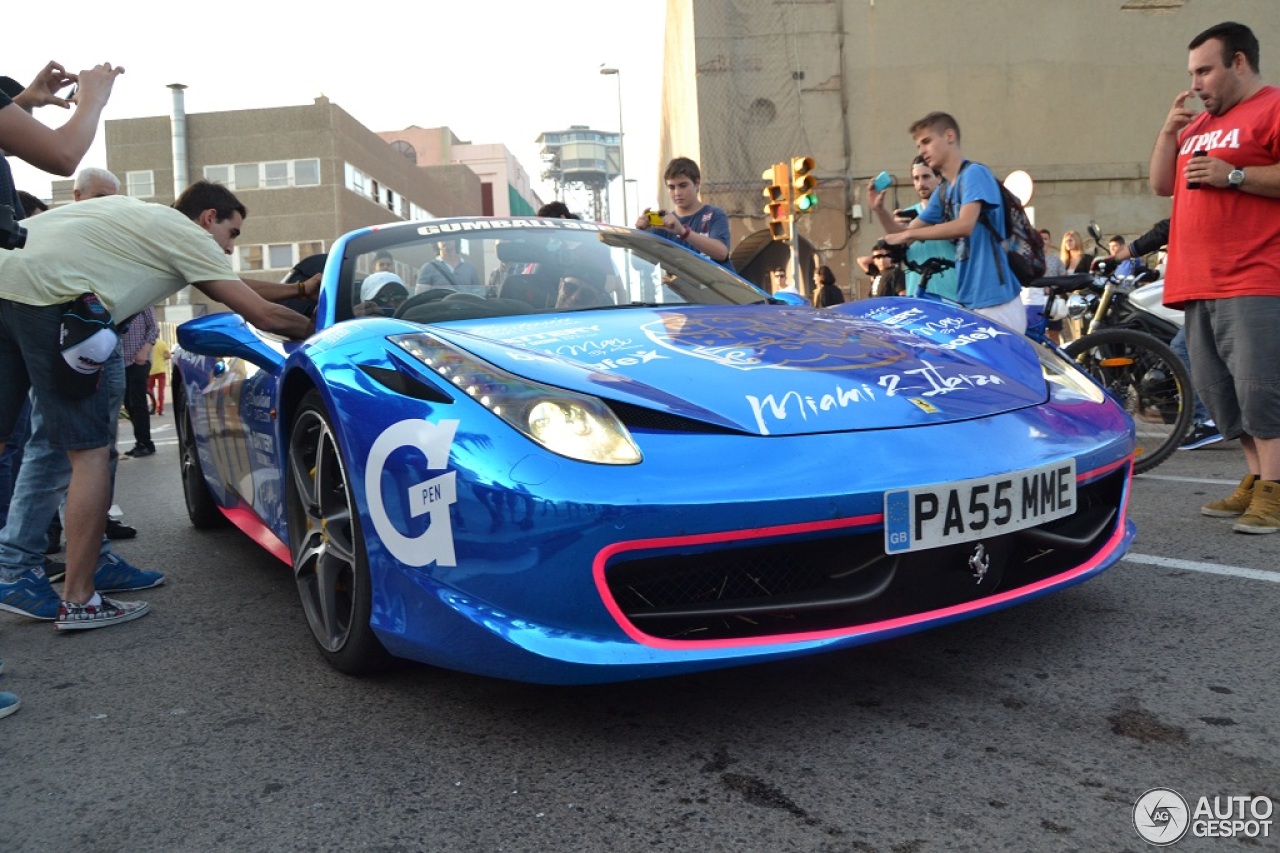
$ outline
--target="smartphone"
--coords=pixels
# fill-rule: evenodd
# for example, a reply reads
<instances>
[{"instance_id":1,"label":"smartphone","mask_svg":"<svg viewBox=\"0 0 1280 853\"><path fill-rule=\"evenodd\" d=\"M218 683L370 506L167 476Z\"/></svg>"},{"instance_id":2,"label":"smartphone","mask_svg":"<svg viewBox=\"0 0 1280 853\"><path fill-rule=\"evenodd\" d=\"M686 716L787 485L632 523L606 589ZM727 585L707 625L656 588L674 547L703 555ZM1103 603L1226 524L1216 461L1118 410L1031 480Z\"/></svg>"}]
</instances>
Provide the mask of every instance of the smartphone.
<instances>
[{"instance_id":1,"label":"smartphone","mask_svg":"<svg viewBox=\"0 0 1280 853\"><path fill-rule=\"evenodd\" d=\"M919 211L912 209L901 209L893 211L893 216L898 219L904 219L908 220L916 218L918 215Z\"/></svg>"},{"instance_id":2,"label":"smartphone","mask_svg":"<svg viewBox=\"0 0 1280 853\"><path fill-rule=\"evenodd\" d=\"M663 227L664 223L665 211L649 211L647 215L649 223L652 227Z\"/></svg>"},{"instance_id":3,"label":"smartphone","mask_svg":"<svg viewBox=\"0 0 1280 853\"><path fill-rule=\"evenodd\" d=\"M1197 181L1187 181L1186 188L1190 190L1201 189L1201 183ZM1207 150L1194 150L1192 157L1203 157L1208 155Z\"/></svg>"},{"instance_id":4,"label":"smartphone","mask_svg":"<svg viewBox=\"0 0 1280 853\"><path fill-rule=\"evenodd\" d=\"M873 188L878 192L883 192L892 184L893 180L892 176L886 171L881 171L875 178L873 182Z\"/></svg>"}]
</instances>

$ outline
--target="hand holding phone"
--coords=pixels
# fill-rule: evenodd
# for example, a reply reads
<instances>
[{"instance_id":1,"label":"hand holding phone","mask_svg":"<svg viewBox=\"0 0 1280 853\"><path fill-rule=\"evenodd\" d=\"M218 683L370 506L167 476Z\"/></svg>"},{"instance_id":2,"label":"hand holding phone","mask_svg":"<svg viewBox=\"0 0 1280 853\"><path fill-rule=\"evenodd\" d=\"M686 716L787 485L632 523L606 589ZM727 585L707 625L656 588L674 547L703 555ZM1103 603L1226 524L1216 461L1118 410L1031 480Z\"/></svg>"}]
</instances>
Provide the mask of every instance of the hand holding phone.
<instances>
[{"instance_id":1,"label":"hand holding phone","mask_svg":"<svg viewBox=\"0 0 1280 853\"><path fill-rule=\"evenodd\" d=\"M882 171L874 178L872 186L878 192L883 192L892 184L893 180L892 176L886 171Z\"/></svg>"},{"instance_id":2,"label":"hand holding phone","mask_svg":"<svg viewBox=\"0 0 1280 853\"><path fill-rule=\"evenodd\" d=\"M649 210L647 213L649 224L653 227L663 227L665 220L665 211L660 210L656 211Z\"/></svg>"},{"instance_id":3,"label":"hand holding phone","mask_svg":"<svg viewBox=\"0 0 1280 853\"><path fill-rule=\"evenodd\" d=\"M1185 187L1189 190L1196 190L1201 188L1201 182L1197 181L1188 181ZM1195 150L1193 153L1193 158L1200 157L1204 157L1208 156L1208 152L1205 150Z\"/></svg>"},{"instance_id":4,"label":"hand holding phone","mask_svg":"<svg viewBox=\"0 0 1280 853\"><path fill-rule=\"evenodd\" d=\"M908 221L917 217L920 211L912 208L893 210L893 215L895 219Z\"/></svg>"}]
</instances>

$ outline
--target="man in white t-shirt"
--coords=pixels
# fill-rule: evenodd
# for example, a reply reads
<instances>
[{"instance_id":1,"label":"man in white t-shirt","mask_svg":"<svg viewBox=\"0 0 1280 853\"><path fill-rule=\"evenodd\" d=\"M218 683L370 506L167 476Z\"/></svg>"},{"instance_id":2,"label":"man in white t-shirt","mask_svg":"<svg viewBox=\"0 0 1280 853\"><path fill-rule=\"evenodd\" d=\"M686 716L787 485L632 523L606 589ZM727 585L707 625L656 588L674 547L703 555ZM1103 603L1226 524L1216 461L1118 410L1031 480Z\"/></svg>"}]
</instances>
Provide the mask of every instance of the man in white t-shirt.
<instances>
[{"instance_id":1,"label":"man in white t-shirt","mask_svg":"<svg viewBox=\"0 0 1280 853\"><path fill-rule=\"evenodd\" d=\"M0 608L43 620L56 620L57 630L85 630L130 621L149 612L146 602L116 602L95 591L98 571L110 573L109 589L138 589L158 585L164 575L134 569L124 578L116 565L99 566L99 553L110 500L108 455L112 426L121 404L123 366L118 346L111 352L86 347L85 359L75 359L63 336L72 327L63 318L68 304L78 299L88 324L122 321L191 284L262 329L295 338L305 337L311 330L311 320L270 300L316 294L319 276L297 285L241 281L226 260L248 212L226 187L201 181L186 190L171 208L117 195L57 208L29 221L26 248L0 254L0 447L8 441L27 393L47 428L50 444L68 454L72 474L66 500L67 568L61 601L39 566L15 574L13 567L0 566ZM83 396L73 396L66 375L85 388ZM20 478L15 501L26 498ZM53 507L43 512L46 524ZM89 344L101 335L88 335Z\"/></svg>"}]
</instances>

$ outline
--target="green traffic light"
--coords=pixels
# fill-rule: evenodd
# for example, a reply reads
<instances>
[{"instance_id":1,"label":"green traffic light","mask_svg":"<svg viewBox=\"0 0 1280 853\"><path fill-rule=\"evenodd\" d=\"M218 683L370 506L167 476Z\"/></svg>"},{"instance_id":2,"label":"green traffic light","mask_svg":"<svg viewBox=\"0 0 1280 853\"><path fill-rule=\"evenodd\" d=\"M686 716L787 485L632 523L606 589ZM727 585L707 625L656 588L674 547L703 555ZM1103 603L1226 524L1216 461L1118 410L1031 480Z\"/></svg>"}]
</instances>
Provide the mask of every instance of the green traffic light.
<instances>
[{"instance_id":1,"label":"green traffic light","mask_svg":"<svg viewBox=\"0 0 1280 853\"><path fill-rule=\"evenodd\" d=\"M795 204L796 209L802 212L808 211L817 206L817 199L816 195L810 194L805 194L796 199Z\"/></svg>"}]
</instances>

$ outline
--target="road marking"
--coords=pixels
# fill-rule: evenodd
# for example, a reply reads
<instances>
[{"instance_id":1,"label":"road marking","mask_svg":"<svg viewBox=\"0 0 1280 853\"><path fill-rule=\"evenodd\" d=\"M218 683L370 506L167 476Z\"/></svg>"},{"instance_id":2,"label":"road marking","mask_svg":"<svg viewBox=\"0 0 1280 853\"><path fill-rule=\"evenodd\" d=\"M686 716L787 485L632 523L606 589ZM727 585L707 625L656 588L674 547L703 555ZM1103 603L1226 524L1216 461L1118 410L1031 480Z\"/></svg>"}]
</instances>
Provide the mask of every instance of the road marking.
<instances>
[{"instance_id":1,"label":"road marking","mask_svg":"<svg viewBox=\"0 0 1280 853\"><path fill-rule=\"evenodd\" d=\"M1270 571L1169 558L1151 555L1128 553L1122 560L1130 562L1211 574L1225 575L1280 583L1280 572Z\"/></svg>"},{"instance_id":2,"label":"road marking","mask_svg":"<svg viewBox=\"0 0 1280 853\"><path fill-rule=\"evenodd\" d=\"M1176 482L1209 484L1228 485L1238 485L1239 480L1233 480L1202 478L1182 477L1166 475L1141 474L1136 476L1136 479L1145 480L1156 480Z\"/></svg>"}]
</instances>

